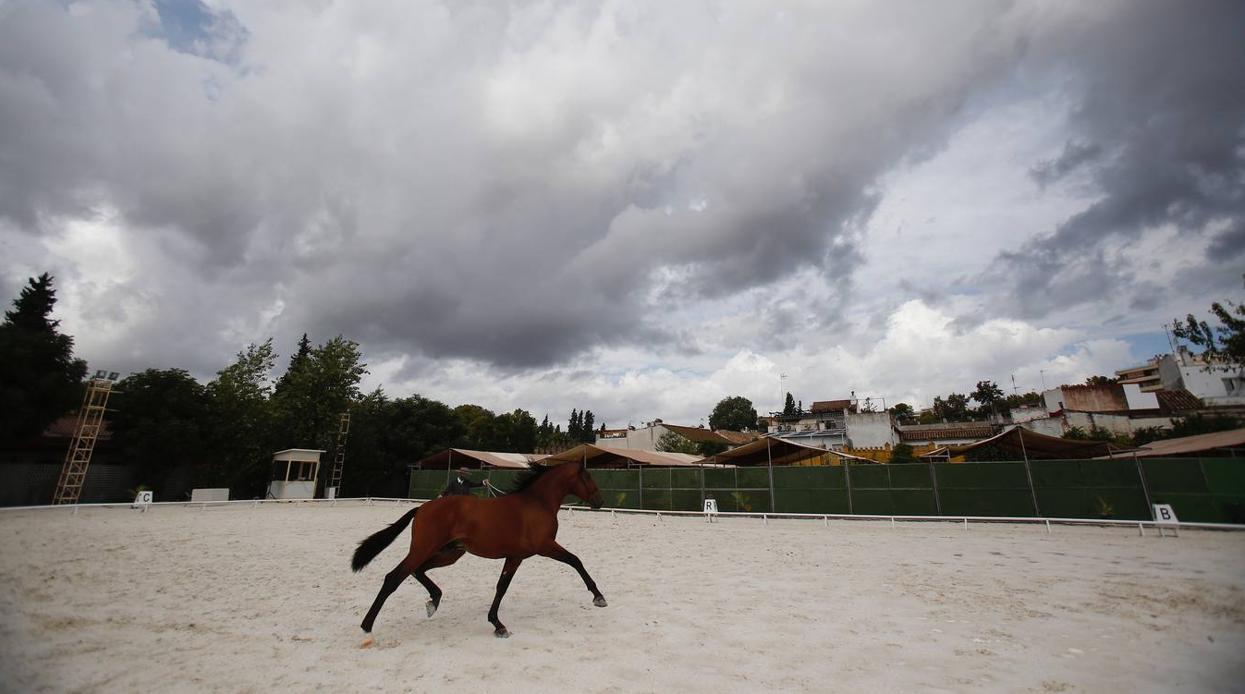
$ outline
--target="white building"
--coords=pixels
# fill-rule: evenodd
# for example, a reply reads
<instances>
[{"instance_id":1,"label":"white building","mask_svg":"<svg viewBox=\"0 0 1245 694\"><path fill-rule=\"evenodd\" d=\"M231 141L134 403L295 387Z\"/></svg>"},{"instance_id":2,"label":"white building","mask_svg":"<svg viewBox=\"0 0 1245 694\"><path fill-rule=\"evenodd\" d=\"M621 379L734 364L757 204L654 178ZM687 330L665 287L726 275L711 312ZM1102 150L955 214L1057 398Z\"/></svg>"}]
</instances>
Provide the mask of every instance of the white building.
<instances>
[{"instance_id":1,"label":"white building","mask_svg":"<svg viewBox=\"0 0 1245 694\"><path fill-rule=\"evenodd\" d=\"M1159 375L1164 389L1172 390L1185 389L1200 399L1208 406L1245 405L1245 370L1210 362L1182 347L1174 354L1162 355L1158 361Z\"/></svg>"},{"instance_id":2,"label":"white building","mask_svg":"<svg viewBox=\"0 0 1245 694\"><path fill-rule=\"evenodd\" d=\"M623 430L609 430L597 435L595 442L597 446L608 448L633 449L652 451L657 451L657 444L664 435L672 433L694 443L719 444L727 448L737 443L709 429L668 424L657 418L640 429L630 428Z\"/></svg>"},{"instance_id":3,"label":"white building","mask_svg":"<svg viewBox=\"0 0 1245 694\"><path fill-rule=\"evenodd\" d=\"M889 412L858 412L854 400L815 401L808 412L791 415L774 414L771 418L772 424L769 433L775 437L806 445L839 451L845 448L880 448L894 445L897 441L894 425Z\"/></svg>"}]
</instances>

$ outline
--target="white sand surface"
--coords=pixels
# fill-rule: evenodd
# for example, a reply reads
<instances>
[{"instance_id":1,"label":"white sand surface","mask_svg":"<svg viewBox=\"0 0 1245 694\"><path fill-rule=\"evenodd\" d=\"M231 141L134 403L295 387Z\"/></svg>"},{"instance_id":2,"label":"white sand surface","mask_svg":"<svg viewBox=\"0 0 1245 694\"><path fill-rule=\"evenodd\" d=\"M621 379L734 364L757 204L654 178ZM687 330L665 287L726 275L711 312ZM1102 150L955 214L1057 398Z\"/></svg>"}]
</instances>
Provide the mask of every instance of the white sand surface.
<instances>
[{"instance_id":1,"label":"white sand surface","mask_svg":"<svg viewBox=\"0 0 1245 694\"><path fill-rule=\"evenodd\" d=\"M1040 691L1241 691L1245 683L1245 534L1185 531L1178 539L1137 536L1137 530L1030 526L919 524L891 527L887 522L726 520L710 525L701 520L577 513L563 518L559 540L580 556L610 602L598 609L572 569L537 557L520 567L500 612L513 637L496 640L485 617L502 562L469 557L431 574L446 593L438 614L425 617L425 590L411 578L390 598L376 625L377 646L361 651L359 622L386 573L405 552L405 535L360 574L350 573L347 560L357 541L397 519L406 507L342 503L197 509L157 507L146 513L117 509L0 512L0 687L7 691L595 691Z\"/></svg>"}]
</instances>

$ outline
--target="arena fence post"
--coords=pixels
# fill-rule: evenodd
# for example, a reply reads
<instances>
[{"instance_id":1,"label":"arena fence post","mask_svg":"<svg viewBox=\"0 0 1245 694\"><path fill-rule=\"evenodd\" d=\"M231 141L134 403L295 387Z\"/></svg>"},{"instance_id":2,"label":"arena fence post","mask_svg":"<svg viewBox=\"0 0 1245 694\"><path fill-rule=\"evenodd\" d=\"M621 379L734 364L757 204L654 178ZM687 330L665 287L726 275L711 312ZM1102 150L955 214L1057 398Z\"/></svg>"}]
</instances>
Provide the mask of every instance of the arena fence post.
<instances>
[{"instance_id":1,"label":"arena fence post","mask_svg":"<svg viewBox=\"0 0 1245 694\"><path fill-rule=\"evenodd\" d=\"M1051 524L1048 518L1045 522L1046 529L1047 535L1051 534Z\"/></svg>"},{"instance_id":2,"label":"arena fence post","mask_svg":"<svg viewBox=\"0 0 1245 694\"><path fill-rule=\"evenodd\" d=\"M968 529L968 519L966 516L963 520L963 526L965 531L969 530Z\"/></svg>"}]
</instances>

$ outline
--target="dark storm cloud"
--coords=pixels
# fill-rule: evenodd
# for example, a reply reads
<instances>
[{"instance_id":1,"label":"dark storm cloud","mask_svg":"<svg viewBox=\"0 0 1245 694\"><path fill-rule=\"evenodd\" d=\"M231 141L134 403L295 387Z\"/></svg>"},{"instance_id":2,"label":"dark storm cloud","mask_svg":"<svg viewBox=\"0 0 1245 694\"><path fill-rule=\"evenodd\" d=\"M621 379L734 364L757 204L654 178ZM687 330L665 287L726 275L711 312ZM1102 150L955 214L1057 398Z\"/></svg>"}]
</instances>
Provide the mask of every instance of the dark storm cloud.
<instances>
[{"instance_id":1,"label":"dark storm cloud","mask_svg":"<svg viewBox=\"0 0 1245 694\"><path fill-rule=\"evenodd\" d=\"M1201 2L1189 4L1128 3L1109 21L1096 23L1059 48L1057 58L1035 52L1033 60L1073 74L1078 93L1071 121L1074 131L1063 153L1054 161L1037 164L1032 175L1042 185L1050 184L1078 167L1085 168L1099 199L1046 235L1002 255L988 277L1012 282L1011 309L1020 316L1031 318L1117 293L1131 292L1147 270L1101 254L1106 243L1128 243L1146 231L1170 224L1187 239L1211 237L1221 227L1229 228L1212 239L1212 262L1230 262L1240 243L1237 231L1245 222L1245 7L1240 2ZM1138 296L1139 308L1154 302Z\"/></svg>"},{"instance_id":2,"label":"dark storm cloud","mask_svg":"<svg viewBox=\"0 0 1245 694\"><path fill-rule=\"evenodd\" d=\"M696 350L687 324L669 325L670 312L792 282L807 272L830 286L812 308L757 307L772 329L836 321L849 300L860 256L860 228L878 203L877 181L899 164L939 152L973 96L1010 82L1021 59L1083 78L1086 92L1064 154L1034 168L1034 177L1052 184L1070 171L1090 170L1105 199L1026 253L1019 283L1041 291L1055 274L1071 296L1129 279L1124 269L1097 272L1108 260L1093 248L1103 233L1129 234L1137 223L1168 219L1204 226L1239 212L1239 153L1223 156L1222 144L1240 137L1239 110L1238 68L1206 69L1206 61L1228 59L1226 21L1217 22L1210 41L1191 41L1209 21L1163 6L1121 5L1123 16L1083 20L1022 3L776 8L768 3L663 3L658 10L585 4L522 7L398 2L382 8L231 3L150 5L86 2L63 8L52 3L12 3L0 7L0 219L24 234L58 238L70 220L112 220L135 270L90 295L108 302L125 331L104 357L139 365L163 361L211 372L244 342L274 335L284 355L305 330L317 343L341 332L377 355L412 355L412 370L430 358L465 357L516 370L565 362L584 351L611 345ZM1159 135L1166 138L1156 152L1138 145ZM95 280L69 274L86 292Z\"/></svg>"}]
</instances>

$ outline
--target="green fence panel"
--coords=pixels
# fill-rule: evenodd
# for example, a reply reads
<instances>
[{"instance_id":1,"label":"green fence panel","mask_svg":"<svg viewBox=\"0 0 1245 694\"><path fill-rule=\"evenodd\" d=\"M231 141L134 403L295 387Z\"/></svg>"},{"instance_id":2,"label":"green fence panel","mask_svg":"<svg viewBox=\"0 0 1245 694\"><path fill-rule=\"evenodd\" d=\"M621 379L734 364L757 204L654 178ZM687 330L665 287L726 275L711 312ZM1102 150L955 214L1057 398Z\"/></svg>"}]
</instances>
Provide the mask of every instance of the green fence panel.
<instances>
[{"instance_id":1,"label":"green fence panel","mask_svg":"<svg viewBox=\"0 0 1245 694\"><path fill-rule=\"evenodd\" d=\"M940 476L940 498L943 515L960 516L1000 516L1029 517L1034 515L1029 490L1005 489L942 489Z\"/></svg>"},{"instance_id":2,"label":"green fence panel","mask_svg":"<svg viewBox=\"0 0 1245 694\"><path fill-rule=\"evenodd\" d=\"M775 497L775 511L781 513L816 513L821 512L815 503L812 490L806 489L776 488L774 493Z\"/></svg>"},{"instance_id":3,"label":"green fence panel","mask_svg":"<svg viewBox=\"0 0 1245 694\"><path fill-rule=\"evenodd\" d=\"M653 489L645 488L643 491L643 508L651 510L663 510L667 511L672 510L672 492L668 489Z\"/></svg>"},{"instance_id":4,"label":"green fence panel","mask_svg":"<svg viewBox=\"0 0 1245 694\"><path fill-rule=\"evenodd\" d=\"M1083 461L1081 476L1084 484L1090 487L1135 487L1140 488L1141 484L1136 462L1132 460L1098 460L1094 461Z\"/></svg>"},{"instance_id":5,"label":"green fence panel","mask_svg":"<svg viewBox=\"0 0 1245 694\"><path fill-rule=\"evenodd\" d=\"M600 490L639 490L639 472L632 470L612 470L603 469L599 470L590 470L591 475Z\"/></svg>"},{"instance_id":6,"label":"green fence panel","mask_svg":"<svg viewBox=\"0 0 1245 694\"><path fill-rule=\"evenodd\" d=\"M1083 485L1081 470L1082 461L1074 460L1043 460L1039 461L1031 461L1030 464L1034 485L1038 489L1045 487L1054 488L1078 488Z\"/></svg>"},{"instance_id":7,"label":"green fence panel","mask_svg":"<svg viewBox=\"0 0 1245 694\"><path fill-rule=\"evenodd\" d=\"M717 500L719 511L728 512L743 512L762 513L770 511L770 502L768 490L755 491L751 490L723 489L705 490Z\"/></svg>"},{"instance_id":8,"label":"green fence panel","mask_svg":"<svg viewBox=\"0 0 1245 694\"><path fill-rule=\"evenodd\" d=\"M832 484L831 468L822 466L792 466L788 467L774 467L773 476L775 489L810 489L842 486L838 484Z\"/></svg>"},{"instance_id":9,"label":"green fence panel","mask_svg":"<svg viewBox=\"0 0 1245 694\"><path fill-rule=\"evenodd\" d=\"M708 488L723 489L736 487L736 468L706 468L704 471L704 485Z\"/></svg>"},{"instance_id":10,"label":"green fence panel","mask_svg":"<svg viewBox=\"0 0 1245 694\"><path fill-rule=\"evenodd\" d=\"M671 487L675 489L694 489L698 490L702 487L701 476L701 472L700 468L684 469L675 468L669 470Z\"/></svg>"},{"instance_id":11,"label":"green fence panel","mask_svg":"<svg viewBox=\"0 0 1245 694\"><path fill-rule=\"evenodd\" d=\"M1228 495L1215 495L1215 499L1219 512L1219 520L1210 522L1222 522L1238 524L1245 524L1245 494L1232 494Z\"/></svg>"},{"instance_id":12,"label":"green fence panel","mask_svg":"<svg viewBox=\"0 0 1245 694\"><path fill-rule=\"evenodd\" d=\"M895 464L886 466L890 476L890 485L892 489L932 489L929 464Z\"/></svg>"},{"instance_id":13,"label":"green fence panel","mask_svg":"<svg viewBox=\"0 0 1245 694\"><path fill-rule=\"evenodd\" d=\"M1245 459L1201 459L1201 464L1208 486L1215 494L1238 495L1245 495Z\"/></svg>"},{"instance_id":14,"label":"green fence panel","mask_svg":"<svg viewBox=\"0 0 1245 694\"><path fill-rule=\"evenodd\" d=\"M810 491L814 512L832 514L849 514L849 507L847 491L844 487L843 489L815 489Z\"/></svg>"},{"instance_id":15,"label":"green fence panel","mask_svg":"<svg viewBox=\"0 0 1245 694\"><path fill-rule=\"evenodd\" d=\"M1178 519L1187 522L1224 522L1220 506L1213 495L1207 494L1168 492L1153 492L1152 497L1155 504L1170 504L1175 512Z\"/></svg>"},{"instance_id":16,"label":"green fence panel","mask_svg":"<svg viewBox=\"0 0 1245 694\"><path fill-rule=\"evenodd\" d=\"M604 506L614 508L637 509L641 508L639 490L601 490Z\"/></svg>"},{"instance_id":17,"label":"green fence panel","mask_svg":"<svg viewBox=\"0 0 1245 694\"><path fill-rule=\"evenodd\" d=\"M886 489L859 489L855 487L855 468L852 472L853 486L851 493L853 513L865 515L890 515L894 514L890 491Z\"/></svg>"},{"instance_id":18,"label":"green fence panel","mask_svg":"<svg viewBox=\"0 0 1245 694\"><path fill-rule=\"evenodd\" d=\"M939 489L1015 489L1020 488L1029 489L1024 463L997 462L985 463L940 463L935 465Z\"/></svg>"},{"instance_id":19,"label":"green fence panel","mask_svg":"<svg viewBox=\"0 0 1245 694\"><path fill-rule=\"evenodd\" d=\"M702 498L700 490L682 489L671 490L671 510L680 511L699 511L703 510Z\"/></svg>"},{"instance_id":20,"label":"green fence panel","mask_svg":"<svg viewBox=\"0 0 1245 694\"><path fill-rule=\"evenodd\" d=\"M888 472L885 465L852 464L849 471L852 489L889 489L890 485Z\"/></svg>"},{"instance_id":21,"label":"green fence panel","mask_svg":"<svg viewBox=\"0 0 1245 694\"><path fill-rule=\"evenodd\" d=\"M670 470L665 468L649 468L639 471L639 476L646 491L652 489L669 489L671 486L671 481Z\"/></svg>"},{"instance_id":22,"label":"green fence panel","mask_svg":"<svg viewBox=\"0 0 1245 694\"><path fill-rule=\"evenodd\" d=\"M753 468L736 468L736 486L741 489L760 488L769 489L769 467L755 467Z\"/></svg>"},{"instance_id":23,"label":"green fence panel","mask_svg":"<svg viewBox=\"0 0 1245 694\"><path fill-rule=\"evenodd\" d=\"M1208 492L1205 480L1196 459L1151 459L1142 461L1147 481L1153 495L1159 492L1167 492L1183 494Z\"/></svg>"},{"instance_id":24,"label":"green fence panel","mask_svg":"<svg viewBox=\"0 0 1245 694\"><path fill-rule=\"evenodd\" d=\"M892 513L896 515L912 515L929 516L938 515L933 489L924 490L912 489L892 489L890 493L892 506Z\"/></svg>"}]
</instances>

